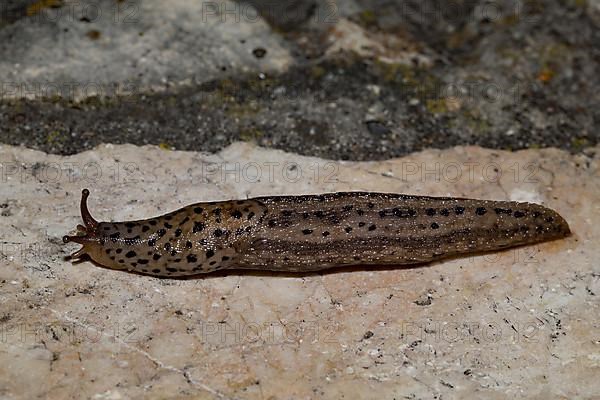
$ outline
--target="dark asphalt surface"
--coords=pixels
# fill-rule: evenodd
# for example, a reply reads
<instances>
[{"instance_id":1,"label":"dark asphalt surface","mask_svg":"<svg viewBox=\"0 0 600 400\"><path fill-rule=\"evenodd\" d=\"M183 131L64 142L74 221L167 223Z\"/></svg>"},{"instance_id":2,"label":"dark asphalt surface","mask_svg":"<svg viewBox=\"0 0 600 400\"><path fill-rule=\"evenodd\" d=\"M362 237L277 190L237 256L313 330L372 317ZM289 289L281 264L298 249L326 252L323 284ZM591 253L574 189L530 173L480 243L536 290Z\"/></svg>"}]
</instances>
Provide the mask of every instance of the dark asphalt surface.
<instances>
[{"instance_id":1,"label":"dark asphalt surface","mask_svg":"<svg viewBox=\"0 0 600 400\"><path fill-rule=\"evenodd\" d=\"M479 1L463 3L452 13L435 2L365 0L356 2L361 7L348 18L373 34L402 36L432 59L432 66L393 64L347 52L333 57L324 55L329 44L324 38L329 27L313 23L316 1L294 2L294 14L269 12L265 17L274 31L284 39L295 58L295 64L285 73L265 74L255 71L157 93L134 87L126 97L91 98L81 102L58 98L38 100L3 99L0 103L0 142L61 154L76 153L102 143L154 144L181 150L217 151L235 141L251 141L263 146L332 159L365 160L390 158L427 148L444 148L456 145L477 145L501 149L556 147L576 152L597 144L600 136L600 12L584 1L558 1L530 2L513 13L516 2L495 3L494 15ZM257 58L269 56L269 48L259 48L253 53ZM260 11L264 2L251 1ZM5 19L0 28L13 22Z\"/></svg>"}]
</instances>

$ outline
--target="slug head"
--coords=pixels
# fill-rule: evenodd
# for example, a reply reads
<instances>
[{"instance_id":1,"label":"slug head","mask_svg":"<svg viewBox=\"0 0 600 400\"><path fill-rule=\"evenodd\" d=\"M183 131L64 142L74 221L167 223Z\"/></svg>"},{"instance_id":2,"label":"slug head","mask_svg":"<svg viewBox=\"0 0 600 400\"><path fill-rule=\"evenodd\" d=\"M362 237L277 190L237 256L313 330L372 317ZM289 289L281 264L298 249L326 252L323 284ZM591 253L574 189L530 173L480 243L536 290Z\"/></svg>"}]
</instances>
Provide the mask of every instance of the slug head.
<instances>
[{"instance_id":1,"label":"slug head","mask_svg":"<svg viewBox=\"0 0 600 400\"><path fill-rule=\"evenodd\" d=\"M71 255L70 258L79 258L85 254L89 255L93 259L94 254L100 246L99 222L92 217L87 206L87 200L90 193L88 189L83 189L80 206L81 213L84 225L77 225L77 235L71 236L67 235L63 236L63 243L75 242L84 246L81 249Z\"/></svg>"}]
</instances>

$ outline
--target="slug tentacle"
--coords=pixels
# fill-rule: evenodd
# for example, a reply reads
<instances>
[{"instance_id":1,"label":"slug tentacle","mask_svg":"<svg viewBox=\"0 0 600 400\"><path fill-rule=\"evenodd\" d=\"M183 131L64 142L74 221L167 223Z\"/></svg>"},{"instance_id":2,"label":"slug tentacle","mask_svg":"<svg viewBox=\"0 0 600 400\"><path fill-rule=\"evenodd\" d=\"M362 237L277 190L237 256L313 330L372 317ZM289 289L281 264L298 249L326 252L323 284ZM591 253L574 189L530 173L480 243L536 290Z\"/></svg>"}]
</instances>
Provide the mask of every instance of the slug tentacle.
<instances>
[{"instance_id":1,"label":"slug tentacle","mask_svg":"<svg viewBox=\"0 0 600 400\"><path fill-rule=\"evenodd\" d=\"M63 236L63 243L74 242L85 246L70 256L72 258L78 258L88 253L89 244L97 240L96 232L99 224L91 215L87 206L87 200L90 193L88 189L83 189L80 204L80 212L85 225L78 224L76 228L77 228L78 233L83 233L83 235L76 235L72 236L68 235Z\"/></svg>"},{"instance_id":2,"label":"slug tentacle","mask_svg":"<svg viewBox=\"0 0 600 400\"><path fill-rule=\"evenodd\" d=\"M569 226L558 213L541 205L517 202L401 195L391 193L347 192L294 196L269 196L240 200L197 203L155 218L122 222L98 222L90 214L86 203L90 192L86 189L82 191L81 212L85 226L77 225L79 235L63 237L63 241L80 243L84 247L73 254L74 258L86 254L97 263L113 269L124 269L155 276L186 276L226 269L244 269L305 272L350 265L396 265L422 263L462 254L492 251L561 238L570 234Z\"/></svg>"}]
</instances>

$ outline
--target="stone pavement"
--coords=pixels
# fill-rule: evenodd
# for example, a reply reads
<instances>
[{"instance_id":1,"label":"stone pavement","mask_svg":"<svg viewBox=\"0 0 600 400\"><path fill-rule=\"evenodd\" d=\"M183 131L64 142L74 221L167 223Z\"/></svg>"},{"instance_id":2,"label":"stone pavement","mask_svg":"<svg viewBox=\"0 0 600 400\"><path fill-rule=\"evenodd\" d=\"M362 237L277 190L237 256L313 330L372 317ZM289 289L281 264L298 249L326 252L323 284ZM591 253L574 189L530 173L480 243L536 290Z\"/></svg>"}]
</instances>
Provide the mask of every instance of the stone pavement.
<instances>
[{"instance_id":1,"label":"stone pavement","mask_svg":"<svg viewBox=\"0 0 600 400\"><path fill-rule=\"evenodd\" d=\"M217 153L168 151L154 146L104 145L73 156L60 156L4 145L0 147L1 197L0 340L0 397L9 399L50 398L122 399L127 398L303 399L376 398L590 398L597 394L600 369L599 303L600 161L597 147L577 156L555 149L508 152L469 147L422 151L407 157L376 162L338 162L236 143ZM414 194L536 201L557 210L569 223L574 234L567 239L485 255L454 259L423 267L404 269L349 270L293 276L264 273L220 274L189 280L164 280L103 269L86 262L74 265L64 258L77 247L63 244L60 238L81 222L77 203L83 187L91 189L90 209L98 220L125 220L155 216L194 202L273 194L298 194L348 190L389 191Z\"/></svg>"}]
</instances>

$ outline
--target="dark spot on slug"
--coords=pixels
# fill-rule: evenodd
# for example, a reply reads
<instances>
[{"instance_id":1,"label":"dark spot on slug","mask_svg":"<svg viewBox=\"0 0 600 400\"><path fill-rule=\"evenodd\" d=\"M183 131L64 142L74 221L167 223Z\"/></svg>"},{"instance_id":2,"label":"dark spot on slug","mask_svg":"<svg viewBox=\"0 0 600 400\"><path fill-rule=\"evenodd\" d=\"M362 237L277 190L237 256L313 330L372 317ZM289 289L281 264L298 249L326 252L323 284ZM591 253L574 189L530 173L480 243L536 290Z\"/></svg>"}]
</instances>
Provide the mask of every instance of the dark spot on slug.
<instances>
[{"instance_id":1,"label":"dark spot on slug","mask_svg":"<svg viewBox=\"0 0 600 400\"><path fill-rule=\"evenodd\" d=\"M142 232L146 232L150 230L150 227L146 225L145 224L142 228Z\"/></svg>"},{"instance_id":2,"label":"dark spot on slug","mask_svg":"<svg viewBox=\"0 0 600 400\"><path fill-rule=\"evenodd\" d=\"M248 220L252 219L255 214L254 212L249 212L248 217L247 215L247 220Z\"/></svg>"},{"instance_id":3,"label":"dark spot on slug","mask_svg":"<svg viewBox=\"0 0 600 400\"><path fill-rule=\"evenodd\" d=\"M315 212L314 213L314 214L316 217L320 219L324 218L324 212L320 210Z\"/></svg>"},{"instance_id":4,"label":"dark spot on slug","mask_svg":"<svg viewBox=\"0 0 600 400\"><path fill-rule=\"evenodd\" d=\"M372 224L374 225L370 225L368 228L369 231L372 231L376 229L376 225Z\"/></svg>"},{"instance_id":5,"label":"dark spot on slug","mask_svg":"<svg viewBox=\"0 0 600 400\"><path fill-rule=\"evenodd\" d=\"M183 225L188 221L191 219L189 218L191 217L187 216L179 223L179 226Z\"/></svg>"},{"instance_id":6,"label":"dark spot on slug","mask_svg":"<svg viewBox=\"0 0 600 400\"><path fill-rule=\"evenodd\" d=\"M165 222L164 224L165 228L170 229L173 227L171 224Z\"/></svg>"},{"instance_id":7,"label":"dark spot on slug","mask_svg":"<svg viewBox=\"0 0 600 400\"><path fill-rule=\"evenodd\" d=\"M443 209L440 211L440 215L445 216L449 216L449 210L447 209Z\"/></svg>"},{"instance_id":8,"label":"dark spot on slug","mask_svg":"<svg viewBox=\"0 0 600 400\"><path fill-rule=\"evenodd\" d=\"M147 243L149 247L154 247L156 243L156 239L149 239Z\"/></svg>"},{"instance_id":9,"label":"dark spot on slug","mask_svg":"<svg viewBox=\"0 0 600 400\"><path fill-rule=\"evenodd\" d=\"M210 249L206 251L206 258L210 258L214 256L215 252L211 249Z\"/></svg>"},{"instance_id":10,"label":"dark spot on slug","mask_svg":"<svg viewBox=\"0 0 600 400\"><path fill-rule=\"evenodd\" d=\"M187 241L185 245L185 246L187 249L191 249L192 247L192 243L191 241Z\"/></svg>"},{"instance_id":11,"label":"dark spot on slug","mask_svg":"<svg viewBox=\"0 0 600 400\"><path fill-rule=\"evenodd\" d=\"M222 259L222 261L227 261L231 258L228 256L223 256Z\"/></svg>"},{"instance_id":12,"label":"dark spot on slug","mask_svg":"<svg viewBox=\"0 0 600 400\"><path fill-rule=\"evenodd\" d=\"M515 211L513 215L514 215L515 218L520 218L525 216L525 214L521 211Z\"/></svg>"},{"instance_id":13,"label":"dark spot on slug","mask_svg":"<svg viewBox=\"0 0 600 400\"><path fill-rule=\"evenodd\" d=\"M161 271L158 269L153 269L152 272L156 274L160 273Z\"/></svg>"},{"instance_id":14,"label":"dark spot on slug","mask_svg":"<svg viewBox=\"0 0 600 400\"><path fill-rule=\"evenodd\" d=\"M511 209L495 208L494 210L496 214L500 215L501 214L505 214L509 215L512 214L512 210Z\"/></svg>"},{"instance_id":15,"label":"dark spot on slug","mask_svg":"<svg viewBox=\"0 0 600 400\"><path fill-rule=\"evenodd\" d=\"M176 229L175 234L174 232L175 237L179 237L182 233L182 230L180 229Z\"/></svg>"},{"instance_id":16,"label":"dark spot on slug","mask_svg":"<svg viewBox=\"0 0 600 400\"><path fill-rule=\"evenodd\" d=\"M175 268L168 267L165 269L169 272L177 272L177 269Z\"/></svg>"},{"instance_id":17,"label":"dark spot on slug","mask_svg":"<svg viewBox=\"0 0 600 400\"><path fill-rule=\"evenodd\" d=\"M380 218L384 218L386 216L386 212L385 210L381 210L380 212L379 210L379 214Z\"/></svg>"},{"instance_id":18,"label":"dark spot on slug","mask_svg":"<svg viewBox=\"0 0 600 400\"><path fill-rule=\"evenodd\" d=\"M542 214L538 211L534 211L533 213L533 217L536 218L540 217L541 215Z\"/></svg>"},{"instance_id":19,"label":"dark spot on slug","mask_svg":"<svg viewBox=\"0 0 600 400\"><path fill-rule=\"evenodd\" d=\"M275 220L272 219L268 221L268 226L271 227L275 227L277 224Z\"/></svg>"},{"instance_id":20,"label":"dark spot on slug","mask_svg":"<svg viewBox=\"0 0 600 400\"><path fill-rule=\"evenodd\" d=\"M352 230L352 228L350 227L346 227L345 230L346 233L350 233Z\"/></svg>"},{"instance_id":21,"label":"dark spot on slug","mask_svg":"<svg viewBox=\"0 0 600 400\"><path fill-rule=\"evenodd\" d=\"M118 254L122 253L122 249L120 248L119 247L116 251L117 255Z\"/></svg>"},{"instance_id":22,"label":"dark spot on slug","mask_svg":"<svg viewBox=\"0 0 600 400\"><path fill-rule=\"evenodd\" d=\"M193 229L193 233L197 233L203 231L205 227L205 224L201 222L195 221L194 224Z\"/></svg>"},{"instance_id":23,"label":"dark spot on slug","mask_svg":"<svg viewBox=\"0 0 600 400\"><path fill-rule=\"evenodd\" d=\"M128 258L131 258L136 256L137 255L135 251L130 251L124 255Z\"/></svg>"},{"instance_id":24,"label":"dark spot on slug","mask_svg":"<svg viewBox=\"0 0 600 400\"><path fill-rule=\"evenodd\" d=\"M111 253L111 249L106 249L106 254L110 254Z\"/></svg>"},{"instance_id":25,"label":"dark spot on slug","mask_svg":"<svg viewBox=\"0 0 600 400\"><path fill-rule=\"evenodd\" d=\"M361 227L365 226L365 222L359 222L358 226Z\"/></svg>"},{"instance_id":26,"label":"dark spot on slug","mask_svg":"<svg viewBox=\"0 0 600 400\"><path fill-rule=\"evenodd\" d=\"M431 228L434 229L438 229L439 227L439 225L435 222L434 221L431 225Z\"/></svg>"},{"instance_id":27,"label":"dark spot on slug","mask_svg":"<svg viewBox=\"0 0 600 400\"><path fill-rule=\"evenodd\" d=\"M326 237L330 235L330 232L326 231L325 230L322 234L323 237Z\"/></svg>"},{"instance_id":28,"label":"dark spot on slug","mask_svg":"<svg viewBox=\"0 0 600 400\"><path fill-rule=\"evenodd\" d=\"M236 219L240 219L242 217L242 213L238 210L235 210L235 211L231 213L232 217L234 217Z\"/></svg>"},{"instance_id":29,"label":"dark spot on slug","mask_svg":"<svg viewBox=\"0 0 600 400\"><path fill-rule=\"evenodd\" d=\"M280 213L284 216L288 217L292 215L293 213L293 211L289 210L284 210Z\"/></svg>"},{"instance_id":30,"label":"dark spot on slug","mask_svg":"<svg viewBox=\"0 0 600 400\"><path fill-rule=\"evenodd\" d=\"M166 234L166 230L164 229L159 229L157 232L158 237L161 237L165 235Z\"/></svg>"},{"instance_id":31,"label":"dark spot on slug","mask_svg":"<svg viewBox=\"0 0 600 400\"><path fill-rule=\"evenodd\" d=\"M151 220L150 219L149 224L153 226L157 225L157 221L155 220Z\"/></svg>"},{"instance_id":32,"label":"dark spot on slug","mask_svg":"<svg viewBox=\"0 0 600 400\"><path fill-rule=\"evenodd\" d=\"M153 259L155 260L159 260L161 258L161 254L156 253L153 255Z\"/></svg>"},{"instance_id":33,"label":"dark spot on slug","mask_svg":"<svg viewBox=\"0 0 600 400\"><path fill-rule=\"evenodd\" d=\"M148 264L149 262L149 260L145 259L139 259L136 261L140 264Z\"/></svg>"},{"instance_id":34,"label":"dark spot on slug","mask_svg":"<svg viewBox=\"0 0 600 400\"><path fill-rule=\"evenodd\" d=\"M197 262L197 258L196 255L192 254L189 254L186 258L187 262L192 263Z\"/></svg>"},{"instance_id":35,"label":"dark spot on slug","mask_svg":"<svg viewBox=\"0 0 600 400\"><path fill-rule=\"evenodd\" d=\"M482 207L478 207L475 212L476 214L481 216L485 215L487 211L486 208Z\"/></svg>"},{"instance_id":36,"label":"dark spot on slug","mask_svg":"<svg viewBox=\"0 0 600 400\"><path fill-rule=\"evenodd\" d=\"M172 219L172 216L171 215L168 215L164 216L164 219L167 220L167 221Z\"/></svg>"},{"instance_id":37,"label":"dark spot on slug","mask_svg":"<svg viewBox=\"0 0 600 400\"><path fill-rule=\"evenodd\" d=\"M436 215L436 210L432 208L428 208L426 211L426 213L428 216L432 216Z\"/></svg>"},{"instance_id":38,"label":"dark spot on slug","mask_svg":"<svg viewBox=\"0 0 600 400\"><path fill-rule=\"evenodd\" d=\"M303 231L302 229L302 233L305 235L308 235L312 233L314 231L310 229L304 229Z\"/></svg>"},{"instance_id":39,"label":"dark spot on slug","mask_svg":"<svg viewBox=\"0 0 600 400\"><path fill-rule=\"evenodd\" d=\"M171 249L171 245L170 243L166 243L164 246L164 250L167 251L169 251Z\"/></svg>"},{"instance_id":40,"label":"dark spot on slug","mask_svg":"<svg viewBox=\"0 0 600 400\"><path fill-rule=\"evenodd\" d=\"M133 228L136 224L132 222L127 222L126 224L125 222L125 227L129 228Z\"/></svg>"},{"instance_id":41,"label":"dark spot on slug","mask_svg":"<svg viewBox=\"0 0 600 400\"><path fill-rule=\"evenodd\" d=\"M353 205L347 205L343 207L343 211L351 211L353 209Z\"/></svg>"},{"instance_id":42,"label":"dark spot on slug","mask_svg":"<svg viewBox=\"0 0 600 400\"><path fill-rule=\"evenodd\" d=\"M215 208L212 212L214 215L219 216L221 213L221 208Z\"/></svg>"},{"instance_id":43,"label":"dark spot on slug","mask_svg":"<svg viewBox=\"0 0 600 400\"><path fill-rule=\"evenodd\" d=\"M455 209L455 214L458 215L462 215L464 213L465 209L464 207L460 206L456 206Z\"/></svg>"},{"instance_id":44,"label":"dark spot on slug","mask_svg":"<svg viewBox=\"0 0 600 400\"><path fill-rule=\"evenodd\" d=\"M204 210L200 207L196 207L195 206L194 211L197 214L201 214L203 211Z\"/></svg>"},{"instance_id":45,"label":"dark spot on slug","mask_svg":"<svg viewBox=\"0 0 600 400\"><path fill-rule=\"evenodd\" d=\"M361 216L364 214L364 211L360 209L358 211L357 209L357 213L360 217Z\"/></svg>"},{"instance_id":46,"label":"dark spot on slug","mask_svg":"<svg viewBox=\"0 0 600 400\"><path fill-rule=\"evenodd\" d=\"M117 233L114 233L110 235L109 234L109 238L113 240L113 241L119 238L120 236L120 232L115 232Z\"/></svg>"},{"instance_id":47,"label":"dark spot on slug","mask_svg":"<svg viewBox=\"0 0 600 400\"><path fill-rule=\"evenodd\" d=\"M367 205L367 207L371 209L374 208L374 203L370 202L368 202Z\"/></svg>"},{"instance_id":48,"label":"dark spot on slug","mask_svg":"<svg viewBox=\"0 0 600 400\"><path fill-rule=\"evenodd\" d=\"M223 234L223 230L219 229L221 228L216 228L218 229L215 229L213 233L214 237L221 237Z\"/></svg>"}]
</instances>

